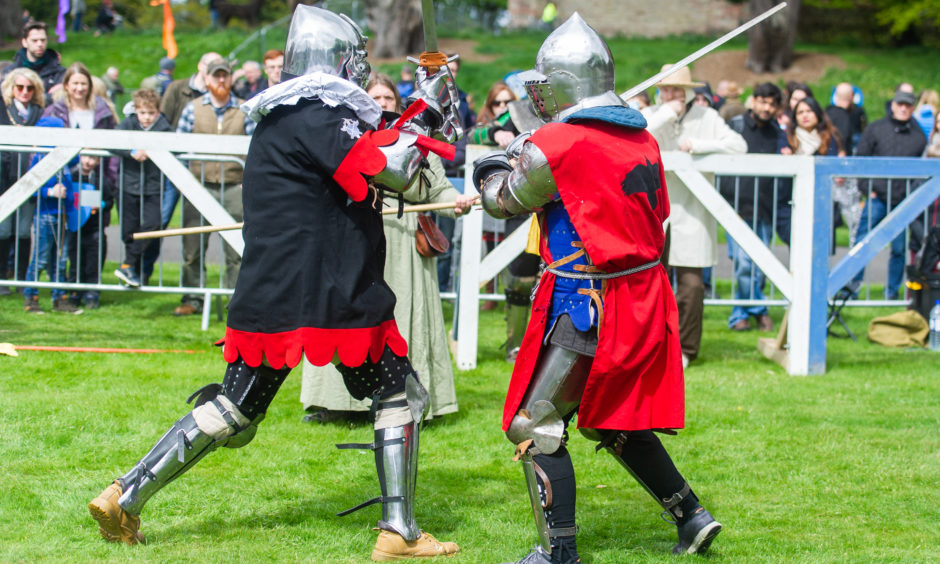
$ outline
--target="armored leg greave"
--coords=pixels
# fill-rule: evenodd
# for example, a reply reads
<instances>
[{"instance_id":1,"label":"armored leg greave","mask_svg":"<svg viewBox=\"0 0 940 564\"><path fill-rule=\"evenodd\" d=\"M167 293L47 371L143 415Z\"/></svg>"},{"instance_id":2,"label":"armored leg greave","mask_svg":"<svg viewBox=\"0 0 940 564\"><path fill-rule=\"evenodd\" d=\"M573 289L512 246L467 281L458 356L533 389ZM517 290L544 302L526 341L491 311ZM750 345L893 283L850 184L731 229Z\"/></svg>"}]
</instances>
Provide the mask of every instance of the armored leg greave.
<instances>
[{"instance_id":1,"label":"armored leg greave","mask_svg":"<svg viewBox=\"0 0 940 564\"><path fill-rule=\"evenodd\" d=\"M514 417L506 434L516 446L516 459L522 463L540 542L533 561L576 561L577 555L575 540L575 479L570 457L565 445L567 421L579 405L584 386L592 363L592 357L553 344L543 348L530 384L518 412Z\"/></svg>"},{"instance_id":2,"label":"armored leg greave","mask_svg":"<svg viewBox=\"0 0 940 564\"><path fill-rule=\"evenodd\" d=\"M239 448L252 440L268 406L290 369L275 370L264 365L254 369L239 360L229 365L222 384L211 384L199 390L190 397L188 402L196 401L194 410L177 421L171 428L130 471L118 479L123 491L118 503L127 512L137 516L153 494L197 463L205 455L221 446Z\"/></svg>"},{"instance_id":3,"label":"armored leg greave","mask_svg":"<svg viewBox=\"0 0 940 564\"><path fill-rule=\"evenodd\" d=\"M130 471L118 479L122 487L123 493L119 500L119 505L128 512L134 515L139 515L142 508L153 494L194 465L199 460L218 446L210 436L199 429L192 414L191 412L179 420Z\"/></svg>"},{"instance_id":4,"label":"armored leg greave","mask_svg":"<svg viewBox=\"0 0 940 564\"><path fill-rule=\"evenodd\" d=\"M576 492L574 471L569 454L565 446L561 445L552 455L532 454L538 450L532 446L520 455L539 538L539 546L544 553L551 556L554 550L563 550L565 561L577 558L575 515Z\"/></svg>"},{"instance_id":5,"label":"armored leg greave","mask_svg":"<svg viewBox=\"0 0 940 564\"><path fill-rule=\"evenodd\" d=\"M417 476L418 450L420 429L417 421L403 426L375 430L375 461L382 494L382 518L378 523L378 528L395 532L408 540L416 540L421 534L414 517L414 501Z\"/></svg>"},{"instance_id":6,"label":"armored leg greave","mask_svg":"<svg viewBox=\"0 0 940 564\"><path fill-rule=\"evenodd\" d=\"M374 451L376 468L381 490L381 495L338 514L342 516L376 503L382 503L382 518L378 522L378 528L396 533L408 541L418 540L422 533L414 519L414 505L419 446L420 422L429 399L426 391L413 373L405 376L404 393L395 394L381 400L376 396L373 400L373 407L376 411L374 435L374 442L370 444L338 444L339 449L370 449Z\"/></svg>"}]
</instances>

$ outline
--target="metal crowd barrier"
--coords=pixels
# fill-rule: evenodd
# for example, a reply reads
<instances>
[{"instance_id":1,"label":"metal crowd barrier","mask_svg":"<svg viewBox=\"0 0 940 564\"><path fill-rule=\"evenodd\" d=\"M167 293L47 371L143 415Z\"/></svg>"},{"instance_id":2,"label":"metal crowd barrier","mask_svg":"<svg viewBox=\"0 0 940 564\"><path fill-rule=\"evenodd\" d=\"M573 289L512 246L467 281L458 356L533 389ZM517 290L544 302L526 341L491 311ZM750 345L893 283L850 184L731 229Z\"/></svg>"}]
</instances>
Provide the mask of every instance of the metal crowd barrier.
<instances>
[{"instance_id":1,"label":"metal crowd barrier","mask_svg":"<svg viewBox=\"0 0 940 564\"><path fill-rule=\"evenodd\" d=\"M15 154L46 154L33 168L23 168L29 160L15 159L17 182L0 196L0 221L10 216L14 235L26 227L27 232L34 232L32 212L22 213L38 206L37 188L83 155L102 157L96 172L98 180L94 190L77 191L68 199L60 200L54 232L55 242L61 250L66 244L68 206L101 204L108 158L114 155L108 149L144 149L161 170L159 199L162 203L172 183L199 211L202 224L229 224L235 221L203 187L204 169L200 169L195 177L184 163L188 161L222 162L223 172L226 166L245 166L242 157L247 151L249 137L144 132L59 130L29 127L0 127L0 137L12 141L0 146L0 151ZM119 160L113 199L115 224L108 226L103 214L97 213L86 221L97 221L98 247L90 253L77 253L65 274L57 272L54 280L27 279L20 266L19 250L14 244L14 272L12 278L6 278L6 262L0 272L0 285L19 287L55 288L73 292L110 292L123 291L198 294L203 295L202 327L207 330L215 295L217 314L221 320L220 296L231 295L234 290L224 287L225 263L221 245L211 244L197 266L201 273L204 267L213 274L201 277L199 286L187 287L182 286L182 239L163 241L159 260L154 265L154 273L148 284L136 289L125 288L111 272L124 260L124 247L121 237L123 185L123 163ZM244 244L239 230L220 233L215 239L221 238L240 255ZM80 248L88 234L79 228L68 242ZM175 285L166 275L170 261L175 262L178 273ZM91 276L84 269L88 260L94 260L97 266ZM72 177L78 183L87 181L80 173ZM178 205L177 217L183 222L182 205ZM223 180L221 191L224 200L225 185Z\"/></svg>"}]
</instances>

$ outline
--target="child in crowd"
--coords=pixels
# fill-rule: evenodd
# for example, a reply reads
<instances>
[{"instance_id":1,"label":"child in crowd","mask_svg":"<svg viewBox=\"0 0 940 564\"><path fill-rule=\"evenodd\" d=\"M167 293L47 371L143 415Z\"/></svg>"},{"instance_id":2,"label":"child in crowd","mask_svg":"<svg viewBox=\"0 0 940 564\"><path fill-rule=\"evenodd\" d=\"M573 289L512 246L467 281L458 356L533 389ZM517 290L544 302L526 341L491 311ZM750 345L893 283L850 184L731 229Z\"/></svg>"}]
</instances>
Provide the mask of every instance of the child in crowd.
<instances>
[{"instance_id":1,"label":"child in crowd","mask_svg":"<svg viewBox=\"0 0 940 564\"><path fill-rule=\"evenodd\" d=\"M161 228L161 172L143 150L113 151L122 157L123 190L120 196L120 219L122 239L125 245L125 256L120 268L113 272L126 286L137 288L141 285L141 259L149 245L160 245L157 239L137 240L133 238L134 233L157 230ZM117 130L172 132L169 122L159 111L160 97L153 89L140 89L132 95L134 111L118 125Z\"/></svg>"},{"instance_id":2,"label":"child in crowd","mask_svg":"<svg viewBox=\"0 0 940 564\"><path fill-rule=\"evenodd\" d=\"M101 158L97 156L82 155L78 164L71 171L75 193L73 200L69 202L68 214L69 282L100 284L100 270L104 263L107 251L107 239L105 228L110 225L110 216L113 200L111 183L101 164ZM84 302L84 307L88 309L98 309L100 291L94 290L72 292L70 296L71 305L78 307Z\"/></svg>"},{"instance_id":3,"label":"child in crowd","mask_svg":"<svg viewBox=\"0 0 940 564\"><path fill-rule=\"evenodd\" d=\"M38 282L40 272L45 270L50 280L54 282L67 282L66 266L69 254L67 233L66 207L73 188L69 168L63 168L52 176L38 191L37 205L33 227L35 239L25 279ZM65 313L79 314L83 311L71 304L66 295L65 290L52 288L53 310ZM39 303L38 288L28 287L24 289L25 301L25 311L29 313L44 313ZM36 126L65 128L65 122L59 118L49 116L38 119ZM38 153L32 158L31 169L43 158L44 153Z\"/></svg>"}]
</instances>

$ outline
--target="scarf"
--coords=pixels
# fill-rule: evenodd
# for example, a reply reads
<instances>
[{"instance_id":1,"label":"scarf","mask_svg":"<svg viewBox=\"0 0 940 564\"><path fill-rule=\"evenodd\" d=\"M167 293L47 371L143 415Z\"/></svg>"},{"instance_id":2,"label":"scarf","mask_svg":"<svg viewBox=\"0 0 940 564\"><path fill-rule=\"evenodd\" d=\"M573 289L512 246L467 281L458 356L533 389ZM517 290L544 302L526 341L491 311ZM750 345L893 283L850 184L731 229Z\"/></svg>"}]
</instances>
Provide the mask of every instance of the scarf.
<instances>
[{"instance_id":1,"label":"scarf","mask_svg":"<svg viewBox=\"0 0 940 564\"><path fill-rule=\"evenodd\" d=\"M54 55L57 59L57 54L50 49L47 49L40 58L35 61L30 61L25 47L20 49L22 54L21 62L23 66L38 73L40 69L44 67Z\"/></svg>"},{"instance_id":2,"label":"scarf","mask_svg":"<svg viewBox=\"0 0 940 564\"><path fill-rule=\"evenodd\" d=\"M797 127L795 129L796 138L798 143L795 153L799 155L815 155L821 146L821 140L820 136L815 130L811 131L804 130L803 128Z\"/></svg>"},{"instance_id":3,"label":"scarf","mask_svg":"<svg viewBox=\"0 0 940 564\"><path fill-rule=\"evenodd\" d=\"M36 104L30 103L26 108L26 117L21 112L23 105L17 100L13 100L13 103L7 108L7 112L13 124L18 125L34 125L42 115L43 110Z\"/></svg>"}]
</instances>

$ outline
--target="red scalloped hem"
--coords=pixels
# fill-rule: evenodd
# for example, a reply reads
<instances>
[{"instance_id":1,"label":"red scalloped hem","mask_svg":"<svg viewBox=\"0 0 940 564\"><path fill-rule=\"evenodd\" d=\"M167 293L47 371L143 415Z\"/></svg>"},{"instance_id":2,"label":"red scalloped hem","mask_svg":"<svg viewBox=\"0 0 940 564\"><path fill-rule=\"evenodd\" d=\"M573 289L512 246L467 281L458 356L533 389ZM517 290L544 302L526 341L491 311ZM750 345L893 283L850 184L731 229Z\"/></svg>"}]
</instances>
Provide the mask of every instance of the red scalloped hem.
<instances>
[{"instance_id":1,"label":"red scalloped hem","mask_svg":"<svg viewBox=\"0 0 940 564\"><path fill-rule=\"evenodd\" d=\"M331 363L336 354L342 364L353 367L360 366L368 355L372 362L378 362L387 345L397 356L406 356L408 351L407 343L400 334L395 321L391 320L374 327L349 329L330 329L306 327L279 333L263 333L249 332L226 328L225 338L220 343L224 342L223 357L228 363L235 362L240 356L249 366L258 367L264 358L272 368L295 367L304 355L314 365L321 366Z\"/></svg>"}]
</instances>

